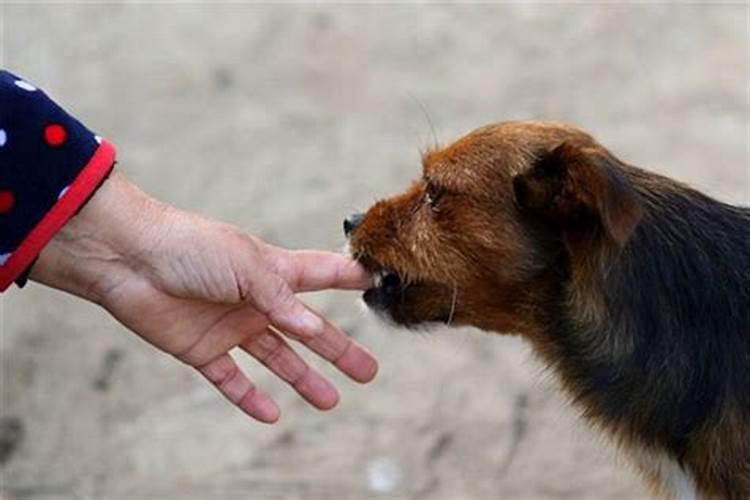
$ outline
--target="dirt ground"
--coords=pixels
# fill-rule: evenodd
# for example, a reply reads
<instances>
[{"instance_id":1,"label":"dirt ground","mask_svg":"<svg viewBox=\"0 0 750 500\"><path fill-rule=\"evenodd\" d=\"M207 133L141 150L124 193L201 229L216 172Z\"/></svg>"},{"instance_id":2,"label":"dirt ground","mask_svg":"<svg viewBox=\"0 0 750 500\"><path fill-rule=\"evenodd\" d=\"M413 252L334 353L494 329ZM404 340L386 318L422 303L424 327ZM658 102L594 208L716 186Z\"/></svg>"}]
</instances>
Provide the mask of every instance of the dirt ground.
<instances>
[{"instance_id":1,"label":"dirt ground","mask_svg":"<svg viewBox=\"0 0 750 500\"><path fill-rule=\"evenodd\" d=\"M0 63L46 89L77 116L119 147L120 168L146 190L179 206L224 219L276 243L293 247L341 248L341 217L403 187L418 174L420 149L434 142L427 115L442 143L485 123L516 118L545 118L569 121L590 131L625 160L682 179L726 201L750 203L749 15L747 5L677 5L513 4L472 6L420 5L265 5L193 3L0 3ZM95 307L35 285L5 294L1 300L0 496L8 500L97 499L279 500L436 499L626 499L646 497L636 477L602 440L582 425L555 389L555 383L520 339L451 330L421 336L388 329L360 312L356 294L328 293L311 295L308 300L371 349L381 361L381 373L373 384L358 387L324 368L339 384L344 398L337 409L324 415L306 406L288 389L251 363L251 375L280 401L284 417L275 427L253 423L226 404L199 377L129 334Z\"/></svg>"}]
</instances>

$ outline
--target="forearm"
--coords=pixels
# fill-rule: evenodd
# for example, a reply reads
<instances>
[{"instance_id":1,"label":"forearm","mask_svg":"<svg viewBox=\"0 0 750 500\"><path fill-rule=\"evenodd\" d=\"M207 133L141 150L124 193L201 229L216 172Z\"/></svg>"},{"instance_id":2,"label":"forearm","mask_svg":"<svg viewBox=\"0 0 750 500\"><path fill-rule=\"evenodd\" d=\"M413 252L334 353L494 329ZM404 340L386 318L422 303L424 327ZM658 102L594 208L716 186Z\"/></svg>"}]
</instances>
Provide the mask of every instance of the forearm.
<instances>
[{"instance_id":1,"label":"forearm","mask_svg":"<svg viewBox=\"0 0 750 500\"><path fill-rule=\"evenodd\" d=\"M35 281L99 303L107 293L135 268L148 247L146 241L151 238L150 245L154 244L152 232L161 214L167 209L165 205L147 196L118 172L113 172L79 213L64 226L43 250L31 271L30 278Z\"/></svg>"}]
</instances>

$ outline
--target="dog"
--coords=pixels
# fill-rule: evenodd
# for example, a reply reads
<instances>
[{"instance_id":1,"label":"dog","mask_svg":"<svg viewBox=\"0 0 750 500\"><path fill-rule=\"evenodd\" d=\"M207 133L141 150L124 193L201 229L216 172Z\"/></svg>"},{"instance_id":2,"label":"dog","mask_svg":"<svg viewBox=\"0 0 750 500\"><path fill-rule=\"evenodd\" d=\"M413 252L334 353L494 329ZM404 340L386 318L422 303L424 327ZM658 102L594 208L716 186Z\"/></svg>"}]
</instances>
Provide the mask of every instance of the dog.
<instances>
[{"instance_id":1,"label":"dog","mask_svg":"<svg viewBox=\"0 0 750 500\"><path fill-rule=\"evenodd\" d=\"M750 499L750 209L722 203L676 181L624 163L586 133L566 124L551 122L505 122L475 130L445 148L427 151L422 158L423 176L403 193L377 202L364 213L347 217L343 225L352 255L374 275L374 286L362 296L368 307L398 325L413 328L444 324L472 326L490 332L519 334L529 341L535 353L557 373L568 396L590 423L603 430L634 461L656 496L676 499L707 498Z\"/></svg>"}]
</instances>

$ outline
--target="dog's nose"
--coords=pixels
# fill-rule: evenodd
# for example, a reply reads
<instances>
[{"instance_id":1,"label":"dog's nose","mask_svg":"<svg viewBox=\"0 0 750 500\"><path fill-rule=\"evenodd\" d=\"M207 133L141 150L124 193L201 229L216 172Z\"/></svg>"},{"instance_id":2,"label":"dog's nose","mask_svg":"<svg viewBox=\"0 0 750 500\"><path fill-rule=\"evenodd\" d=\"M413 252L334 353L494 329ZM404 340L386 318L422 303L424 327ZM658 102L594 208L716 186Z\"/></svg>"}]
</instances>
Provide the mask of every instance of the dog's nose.
<instances>
[{"instance_id":1,"label":"dog's nose","mask_svg":"<svg viewBox=\"0 0 750 500\"><path fill-rule=\"evenodd\" d=\"M354 213L344 219L343 224L344 235L348 237L352 231L353 231L360 225L364 218L364 213Z\"/></svg>"}]
</instances>

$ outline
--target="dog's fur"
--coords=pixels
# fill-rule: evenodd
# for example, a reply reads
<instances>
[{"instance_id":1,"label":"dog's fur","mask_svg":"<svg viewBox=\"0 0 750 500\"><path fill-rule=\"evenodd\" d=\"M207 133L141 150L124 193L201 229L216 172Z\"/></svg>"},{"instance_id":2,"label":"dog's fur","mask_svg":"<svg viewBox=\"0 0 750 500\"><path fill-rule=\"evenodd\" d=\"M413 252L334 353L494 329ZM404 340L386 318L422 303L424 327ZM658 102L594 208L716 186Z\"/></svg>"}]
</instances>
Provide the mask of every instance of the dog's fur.
<instances>
[{"instance_id":1,"label":"dog's fur","mask_svg":"<svg viewBox=\"0 0 750 500\"><path fill-rule=\"evenodd\" d=\"M423 177L402 194L378 202L348 231L353 255L378 276L375 287L364 294L369 306L400 325L413 326L443 323L470 325L492 332L521 334L559 375L566 390L588 420L609 433L638 464L656 493L668 498L750 498L750 210L722 203L673 180L627 165L585 133L564 124L543 122L509 122L478 129L443 149L427 152L423 158Z\"/></svg>"}]
</instances>

